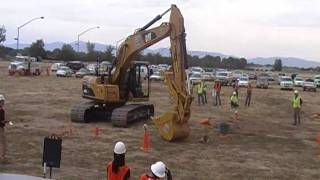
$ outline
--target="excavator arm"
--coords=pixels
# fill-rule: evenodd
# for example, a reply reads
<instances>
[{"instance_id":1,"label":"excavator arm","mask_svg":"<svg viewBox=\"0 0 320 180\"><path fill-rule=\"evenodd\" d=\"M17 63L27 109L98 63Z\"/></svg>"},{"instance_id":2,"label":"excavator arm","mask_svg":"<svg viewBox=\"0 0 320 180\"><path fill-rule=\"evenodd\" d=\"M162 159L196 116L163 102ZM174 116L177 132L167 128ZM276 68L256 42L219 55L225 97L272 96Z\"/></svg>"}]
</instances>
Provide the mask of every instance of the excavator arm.
<instances>
[{"instance_id":1,"label":"excavator arm","mask_svg":"<svg viewBox=\"0 0 320 180\"><path fill-rule=\"evenodd\" d=\"M190 131L189 127L187 123L190 117L190 108L192 100L192 97L188 94L186 86L186 74L185 69L187 66L187 57L185 37L184 20L178 8L173 4L171 8L170 22L171 28L170 35L171 49L172 67L172 71L166 72L165 75L165 81L168 88L170 94L173 98L175 102L172 110L166 112L162 115L154 118L155 125L156 125L160 134L165 140L172 141L179 139L183 139L188 137Z\"/></svg>"},{"instance_id":2,"label":"excavator arm","mask_svg":"<svg viewBox=\"0 0 320 180\"><path fill-rule=\"evenodd\" d=\"M130 62L143 50L167 37L170 37L171 47L172 71L165 72L165 82L168 88L170 94L173 98L175 102L173 109L160 116L153 119L155 124L157 127L160 134L165 140L172 141L178 139L182 139L188 136L190 131L187 123L190 117L190 106L193 98L187 93L185 79L186 81L186 76L185 69L187 60L185 38L184 20L178 8L174 4L170 8L161 15L158 16L146 25L127 38L120 46L117 52L117 57L113 64L113 68L110 70L110 74L112 70L112 75L110 79L110 83L119 85L120 96L124 94L125 80L124 80L126 72L130 65ZM149 27L169 11L171 11L169 23L163 23L159 26L151 29L146 30Z\"/></svg>"}]
</instances>

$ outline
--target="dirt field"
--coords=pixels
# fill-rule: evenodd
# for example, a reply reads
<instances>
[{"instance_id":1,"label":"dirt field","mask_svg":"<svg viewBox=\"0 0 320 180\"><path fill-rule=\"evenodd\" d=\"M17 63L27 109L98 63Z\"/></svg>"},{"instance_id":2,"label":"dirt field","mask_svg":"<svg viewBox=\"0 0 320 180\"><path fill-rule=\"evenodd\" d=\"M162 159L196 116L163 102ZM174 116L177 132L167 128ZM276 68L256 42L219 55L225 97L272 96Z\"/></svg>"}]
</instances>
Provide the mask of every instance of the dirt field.
<instances>
[{"instance_id":1,"label":"dirt field","mask_svg":"<svg viewBox=\"0 0 320 180\"><path fill-rule=\"evenodd\" d=\"M131 167L132 179L137 179L140 174L149 171L150 164L158 160L163 160L172 171L174 179L203 180L211 179L224 180L236 179L241 180L255 180L276 179L289 180L298 179L305 180L320 179L320 152L320 148L315 141L317 132L320 131L320 119L316 120L311 118L311 113L320 112L320 92L300 92L304 102L302 117L302 125L298 127L293 126L293 115L290 102L292 97L292 91L280 91L278 85L266 90L254 89L252 106L248 108L244 107L245 89L241 89L240 94L241 105L240 110L241 128L232 128L232 134L226 138L219 137L217 128L213 128L210 132L210 143L201 145L198 141L203 134L203 127L198 124L199 119L210 117L214 117L216 123L221 122L229 122L233 117L228 105L231 88L223 86L223 108L212 107L212 98L208 93L209 101L206 106L198 106L196 98L192 106L192 115L190 120L191 134L189 138L182 142L170 143L162 140L156 132L155 127L151 121L147 122L150 128L152 150L148 152L139 151L143 134L143 122L136 123L129 128L124 129L112 127L111 123L103 122L84 124L71 124L75 129L75 135L63 138L63 144L61 168L53 170L53 177L57 179L92 180L105 179L106 163L113 158L113 146L116 141L121 140L125 142L127 146L126 162ZM7 126L8 156L9 164L0 166L0 172L24 174L42 176L42 160L43 138L53 133L59 133L65 130L70 126L69 113L71 106L81 100L81 80L74 78L58 78L54 76L28 77L16 77L7 75L7 63L1 62L0 67L0 93L4 94L7 100L5 107L7 115L7 119L13 121L14 126ZM159 114L169 109L171 102L163 83L153 83L151 101L155 106L156 113ZM92 129L97 126L103 130L98 138L93 137Z\"/></svg>"}]
</instances>

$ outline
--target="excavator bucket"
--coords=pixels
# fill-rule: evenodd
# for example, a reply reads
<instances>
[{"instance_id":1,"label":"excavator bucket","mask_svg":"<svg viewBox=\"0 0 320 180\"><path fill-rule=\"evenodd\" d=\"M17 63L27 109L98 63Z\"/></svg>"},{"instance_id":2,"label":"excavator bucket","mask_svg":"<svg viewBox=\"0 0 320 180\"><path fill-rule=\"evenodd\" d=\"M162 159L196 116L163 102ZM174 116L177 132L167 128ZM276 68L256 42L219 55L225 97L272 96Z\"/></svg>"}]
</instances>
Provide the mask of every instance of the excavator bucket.
<instances>
[{"instance_id":1,"label":"excavator bucket","mask_svg":"<svg viewBox=\"0 0 320 180\"><path fill-rule=\"evenodd\" d=\"M187 137L189 136L190 130L189 126L187 122L183 122L183 124L179 124L178 115L178 113L173 111L168 111L162 115L154 118L153 120L157 128L159 133L164 139L168 141L172 141L186 138Z\"/></svg>"}]
</instances>

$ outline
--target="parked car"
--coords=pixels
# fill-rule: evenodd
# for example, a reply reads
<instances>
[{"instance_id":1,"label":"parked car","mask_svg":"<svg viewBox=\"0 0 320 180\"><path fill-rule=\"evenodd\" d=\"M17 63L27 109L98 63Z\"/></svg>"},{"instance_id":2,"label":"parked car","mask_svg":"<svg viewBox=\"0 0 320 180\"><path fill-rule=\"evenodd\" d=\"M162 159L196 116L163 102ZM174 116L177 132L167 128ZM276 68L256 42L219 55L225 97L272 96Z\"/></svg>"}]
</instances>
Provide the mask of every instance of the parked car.
<instances>
[{"instance_id":1,"label":"parked car","mask_svg":"<svg viewBox=\"0 0 320 180\"><path fill-rule=\"evenodd\" d=\"M305 79L304 83L303 84L303 91L309 90L307 91L312 91L316 92L316 84L314 80L312 79Z\"/></svg>"},{"instance_id":2,"label":"parked car","mask_svg":"<svg viewBox=\"0 0 320 180\"><path fill-rule=\"evenodd\" d=\"M241 71L235 71L233 72L232 73L232 78L236 79L240 79L238 78L243 77L243 72Z\"/></svg>"},{"instance_id":3,"label":"parked car","mask_svg":"<svg viewBox=\"0 0 320 180\"><path fill-rule=\"evenodd\" d=\"M259 88L266 88L267 89L269 85L268 77L264 76L259 76L257 79L256 83L256 87Z\"/></svg>"},{"instance_id":4,"label":"parked car","mask_svg":"<svg viewBox=\"0 0 320 180\"><path fill-rule=\"evenodd\" d=\"M87 68L89 70L91 75L95 75L96 73L97 68L97 64L89 64L86 66L86 70Z\"/></svg>"},{"instance_id":5,"label":"parked car","mask_svg":"<svg viewBox=\"0 0 320 180\"><path fill-rule=\"evenodd\" d=\"M303 86L304 79L301 77L297 77L299 76L295 77L294 82L294 86L301 87Z\"/></svg>"},{"instance_id":6,"label":"parked car","mask_svg":"<svg viewBox=\"0 0 320 180\"><path fill-rule=\"evenodd\" d=\"M293 83L291 77L287 76L283 76L280 80L281 91L282 90L284 89L293 90Z\"/></svg>"},{"instance_id":7,"label":"parked car","mask_svg":"<svg viewBox=\"0 0 320 180\"><path fill-rule=\"evenodd\" d=\"M229 72L217 72L216 77L217 80L218 78L221 83L221 85L228 85L229 81L229 80L231 77L231 73Z\"/></svg>"},{"instance_id":8,"label":"parked car","mask_svg":"<svg viewBox=\"0 0 320 180\"><path fill-rule=\"evenodd\" d=\"M255 72L249 72L249 79L252 80L256 80L257 78L257 76Z\"/></svg>"},{"instance_id":9,"label":"parked car","mask_svg":"<svg viewBox=\"0 0 320 180\"><path fill-rule=\"evenodd\" d=\"M275 81L274 77L272 76L268 76L268 81Z\"/></svg>"},{"instance_id":10,"label":"parked car","mask_svg":"<svg viewBox=\"0 0 320 180\"><path fill-rule=\"evenodd\" d=\"M191 72L196 73L197 73L201 74L205 72L201 67L192 67L190 68Z\"/></svg>"},{"instance_id":11,"label":"parked car","mask_svg":"<svg viewBox=\"0 0 320 180\"><path fill-rule=\"evenodd\" d=\"M104 74L108 73L109 69L113 66L112 65L109 61L102 61L98 66L99 75L100 74Z\"/></svg>"},{"instance_id":12,"label":"parked car","mask_svg":"<svg viewBox=\"0 0 320 180\"><path fill-rule=\"evenodd\" d=\"M190 77L189 79L192 85L196 84L200 82L201 82L202 78L201 79L201 74L199 73L193 73Z\"/></svg>"},{"instance_id":13,"label":"parked car","mask_svg":"<svg viewBox=\"0 0 320 180\"><path fill-rule=\"evenodd\" d=\"M86 75L90 75L91 74L90 70L89 70L85 68L81 68L80 70L75 73L75 77L77 78L81 78L85 76Z\"/></svg>"},{"instance_id":14,"label":"parked car","mask_svg":"<svg viewBox=\"0 0 320 180\"><path fill-rule=\"evenodd\" d=\"M59 66L63 65L61 64L63 63L53 63L50 68L52 70L50 71L56 72L58 70Z\"/></svg>"},{"instance_id":15,"label":"parked car","mask_svg":"<svg viewBox=\"0 0 320 180\"><path fill-rule=\"evenodd\" d=\"M201 74L201 76L202 80L209 81L214 81L214 75L212 73L208 72L205 72Z\"/></svg>"},{"instance_id":16,"label":"parked car","mask_svg":"<svg viewBox=\"0 0 320 180\"><path fill-rule=\"evenodd\" d=\"M13 75L17 73L18 74L22 76L33 75L37 76L41 74L41 63L33 61L28 61L30 62L24 61L13 61L15 62L11 62L8 67L8 71L9 75Z\"/></svg>"},{"instance_id":17,"label":"parked car","mask_svg":"<svg viewBox=\"0 0 320 180\"><path fill-rule=\"evenodd\" d=\"M284 73L279 73L278 76L280 78L284 76L286 76L286 74Z\"/></svg>"},{"instance_id":18,"label":"parked car","mask_svg":"<svg viewBox=\"0 0 320 180\"><path fill-rule=\"evenodd\" d=\"M150 81L162 81L163 79L163 78L160 73L159 71L157 71L153 72L153 73L150 77Z\"/></svg>"},{"instance_id":19,"label":"parked car","mask_svg":"<svg viewBox=\"0 0 320 180\"><path fill-rule=\"evenodd\" d=\"M248 87L249 82L249 78L247 77L240 77L238 81L239 88L240 87Z\"/></svg>"},{"instance_id":20,"label":"parked car","mask_svg":"<svg viewBox=\"0 0 320 180\"><path fill-rule=\"evenodd\" d=\"M65 66L60 66L56 73L56 76L59 77L71 77L73 73L73 72L69 67Z\"/></svg>"},{"instance_id":21,"label":"parked car","mask_svg":"<svg viewBox=\"0 0 320 180\"><path fill-rule=\"evenodd\" d=\"M71 61L69 62L65 65L75 72L81 69L82 68L86 67L85 66L81 61Z\"/></svg>"},{"instance_id":22,"label":"parked car","mask_svg":"<svg viewBox=\"0 0 320 180\"><path fill-rule=\"evenodd\" d=\"M315 75L314 77L315 83L317 87L320 87L320 75Z\"/></svg>"}]
</instances>

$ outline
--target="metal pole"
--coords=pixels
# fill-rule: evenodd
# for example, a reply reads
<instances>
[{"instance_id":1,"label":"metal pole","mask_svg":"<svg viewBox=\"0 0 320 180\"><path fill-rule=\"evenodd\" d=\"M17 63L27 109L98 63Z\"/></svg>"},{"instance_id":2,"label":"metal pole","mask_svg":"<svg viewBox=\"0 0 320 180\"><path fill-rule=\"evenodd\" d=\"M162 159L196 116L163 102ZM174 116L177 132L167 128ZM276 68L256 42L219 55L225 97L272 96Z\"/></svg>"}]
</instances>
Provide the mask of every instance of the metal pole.
<instances>
[{"instance_id":1,"label":"metal pole","mask_svg":"<svg viewBox=\"0 0 320 180\"><path fill-rule=\"evenodd\" d=\"M101 28L98 26L90 28L89 28L79 34L78 35L78 41L77 52L79 52L79 40L80 36L91 30Z\"/></svg>"},{"instance_id":2,"label":"metal pole","mask_svg":"<svg viewBox=\"0 0 320 180\"><path fill-rule=\"evenodd\" d=\"M17 50L19 50L19 34L20 28L21 28L35 20L40 19L44 19L43 15L42 17L40 17L34 18L30 20L22 25L18 27L18 32L17 37L16 41L17 39Z\"/></svg>"},{"instance_id":3,"label":"metal pole","mask_svg":"<svg viewBox=\"0 0 320 180\"><path fill-rule=\"evenodd\" d=\"M78 34L77 47L77 52L79 52L79 36Z\"/></svg>"},{"instance_id":4,"label":"metal pole","mask_svg":"<svg viewBox=\"0 0 320 180\"><path fill-rule=\"evenodd\" d=\"M17 34L17 48L15 49L19 50L19 32L20 28L18 26L17 31L18 29Z\"/></svg>"},{"instance_id":5,"label":"metal pole","mask_svg":"<svg viewBox=\"0 0 320 180\"><path fill-rule=\"evenodd\" d=\"M52 177L52 167L50 167L50 180Z\"/></svg>"}]
</instances>

